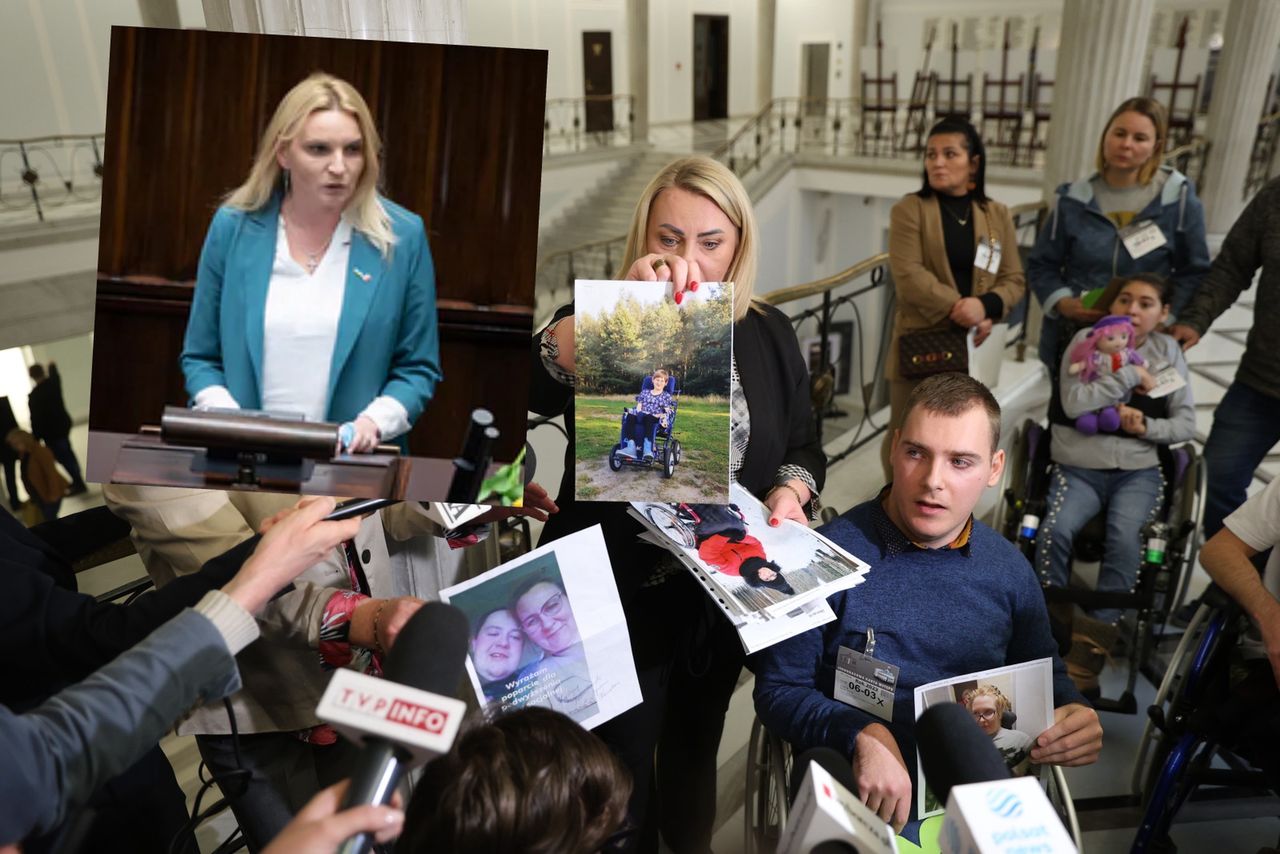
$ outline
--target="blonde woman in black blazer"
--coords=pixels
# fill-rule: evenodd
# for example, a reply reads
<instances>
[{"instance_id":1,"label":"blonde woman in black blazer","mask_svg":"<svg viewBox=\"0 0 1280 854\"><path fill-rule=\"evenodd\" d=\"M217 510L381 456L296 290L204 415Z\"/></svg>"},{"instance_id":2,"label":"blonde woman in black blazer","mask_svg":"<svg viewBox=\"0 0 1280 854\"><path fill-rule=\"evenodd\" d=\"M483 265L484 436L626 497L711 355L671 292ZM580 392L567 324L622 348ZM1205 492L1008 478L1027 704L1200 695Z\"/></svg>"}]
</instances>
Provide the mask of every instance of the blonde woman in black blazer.
<instances>
[{"instance_id":1,"label":"blonde woman in black blazer","mask_svg":"<svg viewBox=\"0 0 1280 854\"><path fill-rule=\"evenodd\" d=\"M735 631L687 571L663 565L664 551L635 542L641 526L627 516L625 504L573 501L573 306L562 307L545 330L534 336L534 376L530 409L545 415L564 413L569 439L558 512L547 522L542 542L601 523L627 619L645 702L595 730L626 764L635 780L629 818L642 829L628 850L657 851L658 832L673 851L708 851L715 815L715 759L727 709L745 657ZM734 478L769 506L774 518L809 520L825 477L825 456L817 439L809 392L809 375L791 323L779 310L753 299L758 240L750 201L737 177L721 163L700 156L669 163L649 184L638 203L619 276L635 280L672 281L676 300L701 281L734 281L734 355L742 402L749 414L749 441L732 451ZM656 766L659 807L648 805L648 791Z\"/></svg>"}]
</instances>

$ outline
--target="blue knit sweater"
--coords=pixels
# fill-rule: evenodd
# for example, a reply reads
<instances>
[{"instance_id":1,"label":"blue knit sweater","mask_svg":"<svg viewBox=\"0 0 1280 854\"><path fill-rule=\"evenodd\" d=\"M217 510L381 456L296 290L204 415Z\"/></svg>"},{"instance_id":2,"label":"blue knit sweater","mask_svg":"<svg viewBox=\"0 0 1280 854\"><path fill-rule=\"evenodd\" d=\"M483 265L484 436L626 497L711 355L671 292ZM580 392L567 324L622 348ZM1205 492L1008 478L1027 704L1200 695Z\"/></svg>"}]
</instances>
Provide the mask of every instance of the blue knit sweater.
<instances>
[{"instance_id":1,"label":"blue knit sweater","mask_svg":"<svg viewBox=\"0 0 1280 854\"><path fill-rule=\"evenodd\" d=\"M856 736L868 723L881 722L891 729L914 780L916 764L914 689L920 685L981 670L1048 657L1054 658L1054 706L1085 701L1068 678L1050 631L1043 594L1031 566L1016 548L987 526L975 520L968 544L963 548L923 550L908 544L888 519L878 499L872 499L819 529L826 537L873 565L863 584L828 598L837 620L766 649L752 658L756 714L770 731L790 742L797 753L815 746L828 746L852 758ZM900 667L891 724L832 698L838 647L865 652L868 625L877 637L874 658ZM881 534L889 530L892 544Z\"/></svg>"}]
</instances>

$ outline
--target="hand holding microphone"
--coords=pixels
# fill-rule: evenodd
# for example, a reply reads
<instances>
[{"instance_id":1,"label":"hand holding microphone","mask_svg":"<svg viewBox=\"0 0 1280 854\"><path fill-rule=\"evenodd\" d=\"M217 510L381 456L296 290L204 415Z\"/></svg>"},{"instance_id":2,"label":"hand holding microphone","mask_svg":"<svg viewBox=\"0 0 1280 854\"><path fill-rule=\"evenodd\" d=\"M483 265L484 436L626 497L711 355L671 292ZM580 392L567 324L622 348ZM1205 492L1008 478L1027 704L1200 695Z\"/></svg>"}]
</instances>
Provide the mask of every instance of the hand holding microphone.
<instances>
[{"instance_id":1,"label":"hand holding microphone","mask_svg":"<svg viewBox=\"0 0 1280 854\"><path fill-rule=\"evenodd\" d=\"M349 739L365 745L342 803L344 810L366 804L388 805L404 772L411 765L449 750L466 710L466 704L452 696L462 682L469 638L469 623L460 610L436 601L423 604L404 626L384 662L384 680L347 670L336 671L317 709L317 716ZM340 848L344 854L367 852L374 838L367 832L359 832Z\"/></svg>"},{"instance_id":2,"label":"hand holding microphone","mask_svg":"<svg viewBox=\"0 0 1280 854\"><path fill-rule=\"evenodd\" d=\"M357 834L364 833L372 834L378 843L385 843L397 837L403 828L404 814L402 810L389 806L363 805L348 809L338 810L349 785L349 781L343 781L318 792L298 813L262 853L265 854L332 854L343 841Z\"/></svg>"}]
</instances>

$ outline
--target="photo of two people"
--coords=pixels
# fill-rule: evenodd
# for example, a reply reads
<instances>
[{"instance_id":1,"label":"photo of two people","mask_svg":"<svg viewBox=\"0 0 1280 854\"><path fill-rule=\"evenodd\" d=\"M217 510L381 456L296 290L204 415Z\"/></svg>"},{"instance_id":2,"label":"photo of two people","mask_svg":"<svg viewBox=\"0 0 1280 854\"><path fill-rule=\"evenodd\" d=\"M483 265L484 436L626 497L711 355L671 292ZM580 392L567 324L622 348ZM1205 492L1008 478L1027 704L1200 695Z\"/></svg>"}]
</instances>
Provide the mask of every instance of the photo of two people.
<instances>
[{"instance_id":1,"label":"photo of two people","mask_svg":"<svg viewBox=\"0 0 1280 854\"><path fill-rule=\"evenodd\" d=\"M640 697L623 610L608 565L608 558L598 526L573 534L467 581L441 591L441 599L465 612L471 627L467 667L478 702L494 715L532 705L560 711L590 729L638 703Z\"/></svg>"},{"instance_id":2,"label":"photo of two people","mask_svg":"<svg viewBox=\"0 0 1280 854\"><path fill-rule=\"evenodd\" d=\"M499 704L504 711L529 705L543 705L576 717L592 714L597 708L592 680L577 622L553 555L545 560L528 565L522 572L513 574L508 584L474 595L477 601L489 600L510 588L502 603L489 609L473 621L470 655L486 701Z\"/></svg>"},{"instance_id":3,"label":"photo of two people","mask_svg":"<svg viewBox=\"0 0 1280 854\"><path fill-rule=\"evenodd\" d=\"M581 500L605 501L652 500L726 503L729 483L729 406L732 351L732 283L700 283L697 291L685 291L679 304L670 297L668 282L577 281L575 286L577 383L575 394L575 496Z\"/></svg>"}]
</instances>

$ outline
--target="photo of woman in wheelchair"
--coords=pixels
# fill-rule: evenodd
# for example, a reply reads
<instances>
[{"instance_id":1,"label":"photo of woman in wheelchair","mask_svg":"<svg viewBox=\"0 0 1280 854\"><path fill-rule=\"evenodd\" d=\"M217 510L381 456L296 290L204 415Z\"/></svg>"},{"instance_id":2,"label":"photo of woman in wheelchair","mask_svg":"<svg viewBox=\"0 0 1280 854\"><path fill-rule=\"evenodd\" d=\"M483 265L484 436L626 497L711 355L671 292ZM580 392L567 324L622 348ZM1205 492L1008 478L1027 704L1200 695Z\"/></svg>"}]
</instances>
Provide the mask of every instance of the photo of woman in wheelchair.
<instances>
[{"instance_id":1,"label":"photo of woman in wheelchair","mask_svg":"<svg viewBox=\"0 0 1280 854\"><path fill-rule=\"evenodd\" d=\"M619 441L610 454L610 466L615 472L625 465L649 467L656 461L662 464L665 476L670 477L679 458L679 442L674 437L679 394L677 380L664 369L658 368L643 380L641 391L636 397L636 407L623 410Z\"/></svg>"},{"instance_id":2,"label":"photo of woman in wheelchair","mask_svg":"<svg viewBox=\"0 0 1280 854\"><path fill-rule=\"evenodd\" d=\"M1105 511L1105 539L1096 588L1097 593L1133 593L1143 561L1143 529L1161 516L1168 486L1161 468L1160 448L1193 439L1196 418L1185 359L1177 342L1157 328L1168 319L1172 290L1171 281L1155 274L1141 273L1113 280L1095 306L1108 314L1092 328L1081 329L1071 340L1059 369L1059 405L1050 407L1052 465L1043 519L1036 537L1034 565L1046 589L1068 586L1075 540L1098 512ZM1086 696L1097 693L1097 678L1118 635L1119 607L1074 607L1064 602L1054 617L1070 625L1072 646L1065 658L1073 679ZM1183 385L1155 399L1147 394L1157 388L1157 376L1175 370ZM1087 358L1090 369L1081 369L1080 358Z\"/></svg>"}]
</instances>

